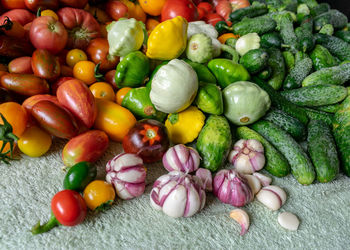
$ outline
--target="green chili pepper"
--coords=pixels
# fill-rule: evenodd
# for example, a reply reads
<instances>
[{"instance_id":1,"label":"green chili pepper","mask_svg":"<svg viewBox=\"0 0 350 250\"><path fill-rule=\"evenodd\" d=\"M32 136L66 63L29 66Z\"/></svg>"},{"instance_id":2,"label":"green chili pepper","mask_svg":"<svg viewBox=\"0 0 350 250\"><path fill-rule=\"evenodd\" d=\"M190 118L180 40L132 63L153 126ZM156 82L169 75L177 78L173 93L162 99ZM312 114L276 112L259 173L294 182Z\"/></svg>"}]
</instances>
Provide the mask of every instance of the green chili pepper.
<instances>
[{"instance_id":1,"label":"green chili pepper","mask_svg":"<svg viewBox=\"0 0 350 250\"><path fill-rule=\"evenodd\" d=\"M0 163L1 161L7 164L9 164L9 159L10 161L13 157L13 148L14 142L18 140L18 137L14 134L13 133L13 129L11 125L5 118L1 112L0 115L1 119L2 117L3 124L0 124L0 141L2 141L2 146L0 150ZM8 151L4 152L3 151L7 143L11 144L10 145L10 149ZM10 154L10 156L7 155Z\"/></svg>"},{"instance_id":2,"label":"green chili pepper","mask_svg":"<svg viewBox=\"0 0 350 250\"><path fill-rule=\"evenodd\" d=\"M63 184L64 189L68 189L73 190L80 192L82 192L84 189L90 182L94 180L97 174L97 170L96 166L88 162L79 162L71 167L67 173L64 179Z\"/></svg>"},{"instance_id":3,"label":"green chili pepper","mask_svg":"<svg viewBox=\"0 0 350 250\"><path fill-rule=\"evenodd\" d=\"M149 59L140 51L134 51L125 56L119 64L117 65L115 77L117 88L127 87L140 87L145 81L148 75L150 70Z\"/></svg>"},{"instance_id":4,"label":"green chili pepper","mask_svg":"<svg viewBox=\"0 0 350 250\"><path fill-rule=\"evenodd\" d=\"M231 32L232 32L233 28L227 25L228 24L224 21L220 21L216 23L215 28L219 33L220 34Z\"/></svg>"},{"instance_id":5,"label":"green chili pepper","mask_svg":"<svg viewBox=\"0 0 350 250\"><path fill-rule=\"evenodd\" d=\"M216 79L215 77L205 65L199 63L193 62L192 61L188 59L184 59L184 61L190 65L196 72L198 77L198 80L201 81L211 83L216 83Z\"/></svg>"},{"instance_id":6,"label":"green chili pepper","mask_svg":"<svg viewBox=\"0 0 350 250\"><path fill-rule=\"evenodd\" d=\"M223 103L222 94L220 88L215 84L211 83L207 83L201 82L195 102L199 109L200 109L204 112L215 115L221 115L223 112Z\"/></svg>"}]
</instances>

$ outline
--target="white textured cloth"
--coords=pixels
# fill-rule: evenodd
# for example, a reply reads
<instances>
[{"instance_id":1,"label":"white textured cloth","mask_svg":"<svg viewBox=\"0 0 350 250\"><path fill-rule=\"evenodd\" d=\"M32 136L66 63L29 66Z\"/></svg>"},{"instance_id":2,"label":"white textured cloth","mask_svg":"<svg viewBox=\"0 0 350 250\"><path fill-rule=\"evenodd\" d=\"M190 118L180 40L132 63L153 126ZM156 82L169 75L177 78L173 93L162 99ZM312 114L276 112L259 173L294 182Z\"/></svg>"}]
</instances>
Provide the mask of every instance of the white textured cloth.
<instances>
[{"instance_id":1,"label":"white textured cloth","mask_svg":"<svg viewBox=\"0 0 350 250\"><path fill-rule=\"evenodd\" d=\"M90 213L82 224L74 227L57 227L45 234L33 236L29 230L39 219L42 223L50 217L50 204L52 196L61 189L65 173L62 169L61 152L64 141L56 140L49 152L44 156L36 159L21 155L19 161L12 161L11 165L0 164L0 249L189 249L342 249L349 249L350 243L350 178L340 175L333 183L323 184L318 183L308 186L303 186L297 183L292 176L281 178L273 178L273 184L278 185L286 190L288 197L284 206L278 211L272 212L255 200L244 208L250 215L251 225L247 234L243 236L239 235L240 229L239 225L229 217L229 213L234 207L223 204L211 194L207 194L207 203L202 212L190 218L173 219L154 209L150 206L149 195L154 180L167 171L160 164L148 166L147 186L145 194L138 198L127 201L117 200L110 209L98 214ZM296 214L301 222L298 231L293 232L285 230L278 224L277 219L278 213L288 211ZM113 143L102 159L97 163L98 169L98 179L104 179L106 161L122 151L120 144Z\"/></svg>"}]
</instances>

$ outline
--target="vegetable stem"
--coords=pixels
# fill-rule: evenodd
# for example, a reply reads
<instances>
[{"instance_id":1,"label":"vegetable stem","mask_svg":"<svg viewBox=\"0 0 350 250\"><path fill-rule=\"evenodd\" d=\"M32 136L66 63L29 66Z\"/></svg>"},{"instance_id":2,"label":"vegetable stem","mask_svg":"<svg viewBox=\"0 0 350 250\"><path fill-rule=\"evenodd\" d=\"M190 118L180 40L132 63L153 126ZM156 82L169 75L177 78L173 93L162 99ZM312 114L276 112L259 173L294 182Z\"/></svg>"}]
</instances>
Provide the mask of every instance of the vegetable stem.
<instances>
[{"instance_id":1,"label":"vegetable stem","mask_svg":"<svg viewBox=\"0 0 350 250\"><path fill-rule=\"evenodd\" d=\"M40 220L31 230L32 234L35 235L47 232L51 230L53 228L60 225L56 218L52 213L50 218L49 221L42 225L40 224Z\"/></svg>"}]
</instances>

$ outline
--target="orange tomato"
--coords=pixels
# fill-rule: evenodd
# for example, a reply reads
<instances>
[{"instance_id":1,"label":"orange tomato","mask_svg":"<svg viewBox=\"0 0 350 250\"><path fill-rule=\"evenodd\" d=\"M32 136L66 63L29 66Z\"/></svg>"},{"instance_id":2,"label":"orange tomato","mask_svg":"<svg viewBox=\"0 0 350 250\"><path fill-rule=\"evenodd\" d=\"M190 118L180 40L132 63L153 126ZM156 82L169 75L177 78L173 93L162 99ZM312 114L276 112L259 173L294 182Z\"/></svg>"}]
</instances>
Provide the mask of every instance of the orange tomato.
<instances>
[{"instance_id":1,"label":"orange tomato","mask_svg":"<svg viewBox=\"0 0 350 250\"><path fill-rule=\"evenodd\" d=\"M226 33L218 37L218 40L223 44L225 44L226 40L230 38L234 38L238 39L239 37L239 35L236 35L232 33Z\"/></svg>"},{"instance_id":2,"label":"orange tomato","mask_svg":"<svg viewBox=\"0 0 350 250\"><path fill-rule=\"evenodd\" d=\"M96 118L94 126L97 129L104 131L110 138L110 139L118 142L122 142L123 138L128 132L136 123L136 119L132 113L127 109L113 102L100 99L96 99L96 102L98 110L97 118Z\"/></svg>"},{"instance_id":3,"label":"orange tomato","mask_svg":"<svg viewBox=\"0 0 350 250\"><path fill-rule=\"evenodd\" d=\"M146 28L148 32L151 32L160 22L157 20L153 18L148 18L146 22Z\"/></svg>"},{"instance_id":4,"label":"orange tomato","mask_svg":"<svg viewBox=\"0 0 350 250\"><path fill-rule=\"evenodd\" d=\"M96 82L95 73L94 71L96 66L95 63L94 63L90 61L79 61L74 65L73 72L73 76L77 79L81 80L82 81L88 85L92 84L92 83Z\"/></svg>"},{"instance_id":5,"label":"orange tomato","mask_svg":"<svg viewBox=\"0 0 350 250\"><path fill-rule=\"evenodd\" d=\"M155 16L156 16L160 15L163 7L166 1L167 0L138 0L139 3L144 11L145 12L150 15Z\"/></svg>"},{"instance_id":6,"label":"orange tomato","mask_svg":"<svg viewBox=\"0 0 350 250\"><path fill-rule=\"evenodd\" d=\"M105 82L96 82L89 87L90 91L91 91L95 98L102 99L109 101L114 101L115 99L115 94L111 85Z\"/></svg>"},{"instance_id":7,"label":"orange tomato","mask_svg":"<svg viewBox=\"0 0 350 250\"><path fill-rule=\"evenodd\" d=\"M116 98L116 102L120 105L121 105L124 97L131 89L130 87L126 87L122 88L117 91Z\"/></svg>"},{"instance_id":8,"label":"orange tomato","mask_svg":"<svg viewBox=\"0 0 350 250\"><path fill-rule=\"evenodd\" d=\"M119 0L128 7L128 10L129 18L134 18L139 21L146 22L146 15L142 7L138 4L136 4L128 0Z\"/></svg>"},{"instance_id":9,"label":"orange tomato","mask_svg":"<svg viewBox=\"0 0 350 250\"><path fill-rule=\"evenodd\" d=\"M54 11L47 9L45 10L44 10L41 12L41 16L49 16L53 17L56 21L57 20L59 19L57 15Z\"/></svg>"}]
</instances>

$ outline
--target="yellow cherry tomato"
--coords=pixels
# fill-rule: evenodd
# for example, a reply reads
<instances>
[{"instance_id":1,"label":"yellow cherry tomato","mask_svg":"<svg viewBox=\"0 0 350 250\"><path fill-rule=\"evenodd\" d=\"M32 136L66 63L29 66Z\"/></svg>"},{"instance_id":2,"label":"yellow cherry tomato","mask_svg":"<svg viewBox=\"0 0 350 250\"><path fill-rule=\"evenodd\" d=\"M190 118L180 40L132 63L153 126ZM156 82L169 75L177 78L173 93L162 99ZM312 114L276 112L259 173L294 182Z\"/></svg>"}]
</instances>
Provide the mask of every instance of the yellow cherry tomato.
<instances>
[{"instance_id":1,"label":"yellow cherry tomato","mask_svg":"<svg viewBox=\"0 0 350 250\"><path fill-rule=\"evenodd\" d=\"M77 63L81 61L85 61L87 60L87 56L85 52L79 49L73 49L69 51L68 52L66 56L66 61L67 65L73 68L75 65Z\"/></svg>"},{"instance_id":2,"label":"yellow cherry tomato","mask_svg":"<svg viewBox=\"0 0 350 250\"><path fill-rule=\"evenodd\" d=\"M57 15L54 11L47 9L48 10L44 10L41 12L41 16L50 16L54 18L56 20L58 20L59 19Z\"/></svg>"},{"instance_id":3,"label":"yellow cherry tomato","mask_svg":"<svg viewBox=\"0 0 350 250\"><path fill-rule=\"evenodd\" d=\"M81 80L82 81L88 85L92 84L92 83L96 82L95 73L94 71L96 66L94 62L83 60L85 61L80 61L75 64L73 68L73 76L77 79Z\"/></svg>"},{"instance_id":4,"label":"yellow cherry tomato","mask_svg":"<svg viewBox=\"0 0 350 250\"><path fill-rule=\"evenodd\" d=\"M102 99L110 101L114 101L115 99L115 94L113 89L111 85L105 82L96 82L89 87L90 91L91 91L95 98Z\"/></svg>"},{"instance_id":5,"label":"yellow cherry tomato","mask_svg":"<svg viewBox=\"0 0 350 250\"><path fill-rule=\"evenodd\" d=\"M112 185L102 180L96 180L89 183L84 190L83 195L86 204L89 209L94 210L99 208L103 208L107 207L112 204L115 198L115 191Z\"/></svg>"},{"instance_id":6,"label":"yellow cherry tomato","mask_svg":"<svg viewBox=\"0 0 350 250\"><path fill-rule=\"evenodd\" d=\"M130 87L124 87L122 88L117 91L116 98L116 102L120 105L121 105L124 97L131 89Z\"/></svg>"},{"instance_id":7,"label":"yellow cherry tomato","mask_svg":"<svg viewBox=\"0 0 350 250\"><path fill-rule=\"evenodd\" d=\"M43 130L36 126L32 126L32 127L27 128L23 134L21 136L18 141L18 148L25 154L31 157L39 157L45 154L50 148L52 143L52 139L50 134L49 134Z\"/></svg>"}]
</instances>

